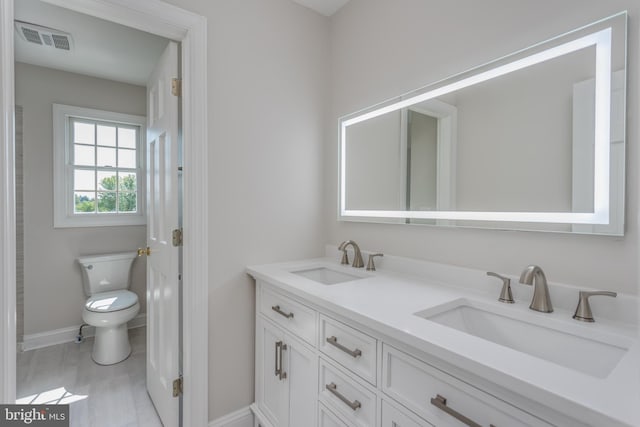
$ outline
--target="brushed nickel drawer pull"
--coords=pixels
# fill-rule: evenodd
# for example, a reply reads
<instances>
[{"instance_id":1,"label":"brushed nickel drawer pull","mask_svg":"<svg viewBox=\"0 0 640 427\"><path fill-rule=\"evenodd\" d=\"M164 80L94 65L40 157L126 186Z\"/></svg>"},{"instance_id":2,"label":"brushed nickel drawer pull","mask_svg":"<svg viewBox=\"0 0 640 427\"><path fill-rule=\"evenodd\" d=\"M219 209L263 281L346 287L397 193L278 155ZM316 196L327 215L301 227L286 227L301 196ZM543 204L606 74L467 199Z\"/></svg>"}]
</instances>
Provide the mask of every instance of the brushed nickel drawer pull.
<instances>
[{"instance_id":1,"label":"brushed nickel drawer pull","mask_svg":"<svg viewBox=\"0 0 640 427\"><path fill-rule=\"evenodd\" d=\"M293 318L295 314L291 313L286 313L281 310L279 305L277 305L271 307L273 311L274 311L286 318Z\"/></svg>"},{"instance_id":2,"label":"brushed nickel drawer pull","mask_svg":"<svg viewBox=\"0 0 640 427\"><path fill-rule=\"evenodd\" d=\"M430 398L430 403L446 413L450 415L464 424L470 427L482 427L481 425L473 421L467 417L447 406L447 399L439 394L434 398ZM489 427L495 427L492 423Z\"/></svg>"},{"instance_id":3,"label":"brushed nickel drawer pull","mask_svg":"<svg viewBox=\"0 0 640 427\"><path fill-rule=\"evenodd\" d=\"M279 357L279 350L280 346L282 343L281 341L277 341L276 343L275 341L275 350L274 361L275 365L274 370L274 375L277 376L279 375L279 365L278 361Z\"/></svg>"},{"instance_id":4,"label":"brushed nickel drawer pull","mask_svg":"<svg viewBox=\"0 0 640 427\"><path fill-rule=\"evenodd\" d=\"M361 350L360 350L356 348L355 350L351 350L337 342L337 337L333 336L326 338L326 342L327 342L332 345L355 358L360 357L362 354Z\"/></svg>"},{"instance_id":5,"label":"brushed nickel drawer pull","mask_svg":"<svg viewBox=\"0 0 640 427\"><path fill-rule=\"evenodd\" d=\"M278 376L280 381L287 378L287 373L283 371L282 365L283 361L283 356L282 352L287 349L287 345L280 341L275 342L275 376Z\"/></svg>"},{"instance_id":6,"label":"brushed nickel drawer pull","mask_svg":"<svg viewBox=\"0 0 640 427\"><path fill-rule=\"evenodd\" d=\"M332 382L332 383L326 385L326 389L333 394L348 406L354 411L360 408L361 404L357 399L352 402L349 400L347 398L337 391L337 386L336 384Z\"/></svg>"}]
</instances>

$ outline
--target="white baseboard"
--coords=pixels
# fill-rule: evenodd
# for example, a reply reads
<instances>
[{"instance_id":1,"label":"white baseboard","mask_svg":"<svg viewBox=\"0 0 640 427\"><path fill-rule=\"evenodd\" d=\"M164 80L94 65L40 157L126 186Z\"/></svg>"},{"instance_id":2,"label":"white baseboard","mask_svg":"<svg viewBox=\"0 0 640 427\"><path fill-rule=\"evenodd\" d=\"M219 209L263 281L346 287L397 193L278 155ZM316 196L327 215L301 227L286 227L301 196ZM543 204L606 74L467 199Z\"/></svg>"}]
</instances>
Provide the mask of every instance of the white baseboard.
<instances>
[{"instance_id":1,"label":"white baseboard","mask_svg":"<svg viewBox=\"0 0 640 427\"><path fill-rule=\"evenodd\" d=\"M248 406L241 409L209 422L208 427L254 427L254 417L250 407Z\"/></svg>"},{"instance_id":2,"label":"white baseboard","mask_svg":"<svg viewBox=\"0 0 640 427\"><path fill-rule=\"evenodd\" d=\"M274 427L267 419L263 412L260 409L257 404L257 403L254 402L250 407L251 411L253 412L255 421L257 421L258 425L261 427Z\"/></svg>"},{"instance_id":3,"label":"white baseboard","mask_svg":"<svg viewBox=\"0 0 640 427\"><path fill-rule=\"evenodd\" d=\"M18 343L18 351L27 351L63 343L74 342L79 331L80 325L76 326L70 327L34 334L24 335L22 343ZM146 325L146 314L143 313L128 322L128 328L131 329L141 327ZM95 335L95 328L91 326L85 326L83 329L83 337L91 337Z\"/></svg>"}]
</instances>

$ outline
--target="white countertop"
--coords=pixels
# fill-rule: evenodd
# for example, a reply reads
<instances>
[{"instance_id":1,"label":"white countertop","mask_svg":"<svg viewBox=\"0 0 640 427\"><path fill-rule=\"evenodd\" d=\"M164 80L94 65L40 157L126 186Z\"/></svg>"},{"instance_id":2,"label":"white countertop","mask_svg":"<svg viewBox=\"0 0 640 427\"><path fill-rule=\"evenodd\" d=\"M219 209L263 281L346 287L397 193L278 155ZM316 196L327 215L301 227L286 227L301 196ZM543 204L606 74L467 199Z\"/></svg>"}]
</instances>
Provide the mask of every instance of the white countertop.
<instances>
[{"instance_id":1,"label":"white countertop","mask_svg":"<svg viewBox=\"0 0 640 427\"><path fill-rule=\"evenodd\" d=\"M494 286L488 293L486 286L460 287L458 281L478 278L478 282L485 283L484 272L447 266L451 280L446 282L436 275L437 279L416 275L421 267L414 268L410 275L380 269L374 273L339 265L337 257L332 257L249 267L247 272L255 278L267 281L273 285L424 352L446 361L455 366L567 415L595 426L640 426L640 343L635 325L608 320L594 309L596 323L584 323L572 320L572 311L556 306L554 313L539 313L528 309L530 299L516 296L516 303L507 305L497 302L500 286ZM514 350L419 317L414 314L461 298L467 298L480 302L485 306L517 315L532 323L559 322L572 331L577 331L588 336L604 336L613 337L630 348L607 378L599 378ZM325 285L290 272L325 265L348 274L366 276L357 280L331 285ZM440 265L424 263L425 268L438 269ZM630 308L630 297L626 297L625 310ZM461 274L453 281L458 269Z\"/></svg>"}]
</instances>

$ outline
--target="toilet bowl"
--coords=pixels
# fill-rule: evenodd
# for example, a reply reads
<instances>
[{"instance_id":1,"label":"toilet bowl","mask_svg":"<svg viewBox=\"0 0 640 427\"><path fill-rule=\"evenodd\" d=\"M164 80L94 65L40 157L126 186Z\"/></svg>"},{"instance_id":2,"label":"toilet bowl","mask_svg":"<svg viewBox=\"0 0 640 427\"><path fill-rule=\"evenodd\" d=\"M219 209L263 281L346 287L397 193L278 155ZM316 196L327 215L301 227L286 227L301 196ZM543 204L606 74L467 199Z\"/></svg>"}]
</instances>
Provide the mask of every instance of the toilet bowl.
<instances>
[{"instance_id":1,"label":"toilet bowl","mask_svg":"<svg viewBox=\"0 0 640 427\"><path fill-rule=\"evenodd\" d=\"M140 309L137 295L129 290L131 265L136 257L136 252L126 253L110 254L82 257L78 259L82 271L84 290L89 297L85 304L82 316L85 323L95 327L95 334L92 357L95 362L102 365L109 365L117 363L127 358L131 352L131 348L128 337L127 322L133 319L138 313Z\"/></svg>"}]
</instances>

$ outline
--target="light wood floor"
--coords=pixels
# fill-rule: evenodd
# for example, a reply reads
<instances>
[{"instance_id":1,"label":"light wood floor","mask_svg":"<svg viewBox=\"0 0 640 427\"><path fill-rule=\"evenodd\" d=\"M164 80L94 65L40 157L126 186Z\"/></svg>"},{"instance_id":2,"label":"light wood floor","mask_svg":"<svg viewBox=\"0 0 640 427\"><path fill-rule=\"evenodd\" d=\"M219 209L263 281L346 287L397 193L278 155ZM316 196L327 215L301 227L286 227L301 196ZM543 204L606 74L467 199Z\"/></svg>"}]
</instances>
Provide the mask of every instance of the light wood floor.
<instances>
[{"instance_id":1,"label":"light wood floor","mask_svg":"<svg viewBox=\"0 0 640 427\"><path fill-rule=\"evenodd\" d=\"M51 404L70 404L70 427L158 427L162 425L147 393L145 384L146 370L146 345L145 328L137 328L129 331L132 353L125 361L109 366L99 366L90 358L94 338L89 338L81 344L67 343L21 353L17 355L17 389L18 403Z\"/></svg>"}]
</instances>

